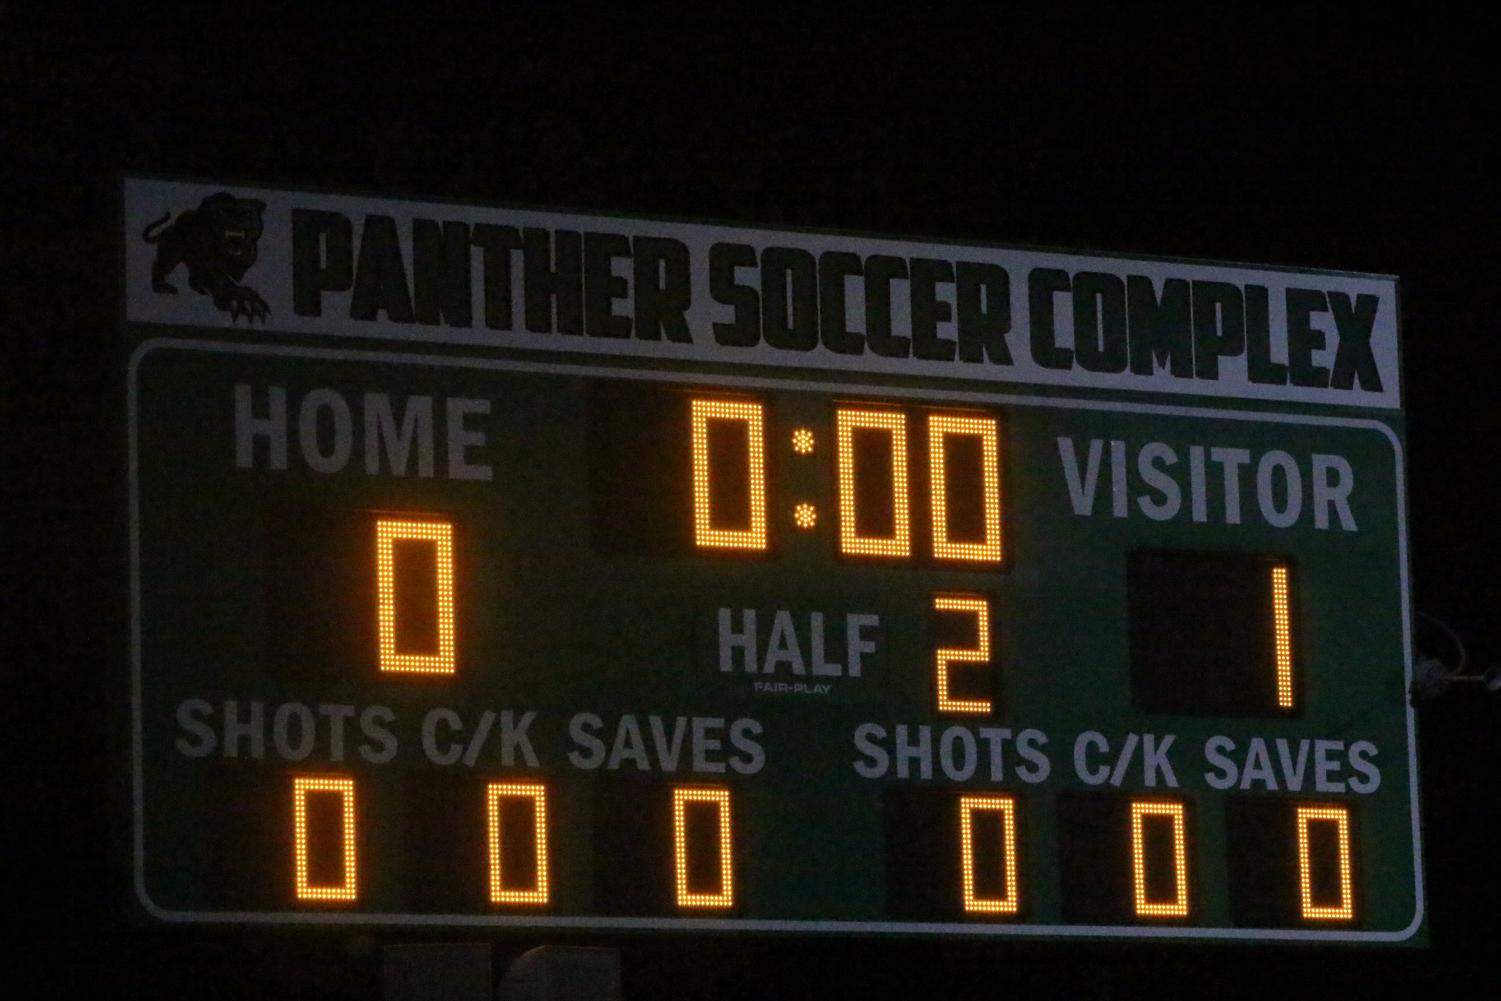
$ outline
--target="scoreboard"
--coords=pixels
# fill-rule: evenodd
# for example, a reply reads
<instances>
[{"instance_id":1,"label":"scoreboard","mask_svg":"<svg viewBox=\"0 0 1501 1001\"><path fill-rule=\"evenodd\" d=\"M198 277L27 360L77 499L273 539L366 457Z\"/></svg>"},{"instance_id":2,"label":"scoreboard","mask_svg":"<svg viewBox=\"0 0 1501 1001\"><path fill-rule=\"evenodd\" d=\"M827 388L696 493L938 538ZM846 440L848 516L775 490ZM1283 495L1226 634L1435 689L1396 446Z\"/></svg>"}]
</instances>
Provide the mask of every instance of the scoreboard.
<instances>
[{"instance_id":1,"label":"scoreboard","mask_svg":"<svg viewBox=\"0 0 1501 1001\"><path fill-rule=\"evenodd\" d=\"M142 909L160 921L615 930L1421 942L1424 914L1413 723L1395 280L1390 278L407 201L140 178L123 188L132 618L129 700L135 891Z\"/></svg>"}]
</instances>

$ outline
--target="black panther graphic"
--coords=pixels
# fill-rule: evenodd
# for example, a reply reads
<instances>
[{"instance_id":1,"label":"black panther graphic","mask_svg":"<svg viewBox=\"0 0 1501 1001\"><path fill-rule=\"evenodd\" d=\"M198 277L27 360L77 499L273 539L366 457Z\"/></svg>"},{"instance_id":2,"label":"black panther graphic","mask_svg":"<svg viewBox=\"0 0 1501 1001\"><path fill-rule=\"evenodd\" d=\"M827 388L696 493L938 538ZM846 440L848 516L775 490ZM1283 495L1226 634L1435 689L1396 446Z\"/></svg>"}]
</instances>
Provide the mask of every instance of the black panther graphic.
<instances>
[{"instance_id":1,"label":"black panther graphic","mask_svg":"<svg viewBox=\"0 0 1501 1001\"><path fill-rule=\"evenodd\" d=\"M152 269L152 289L159 294L177 294L177 289L165 280L179 264L186 264L189 284L194 291L211 296L216 307L229 313L235 323L242 316L252 323L258 320L264 323L271 310L259 293L239 281L258 258L257 242L262 232L263 201L237 198L225 191L205 197L197 209L181 212L175 221L161 229L171 217L170 212L148 226L142 233L143 240L158 246Z\"/></svg>"}]
</instances>

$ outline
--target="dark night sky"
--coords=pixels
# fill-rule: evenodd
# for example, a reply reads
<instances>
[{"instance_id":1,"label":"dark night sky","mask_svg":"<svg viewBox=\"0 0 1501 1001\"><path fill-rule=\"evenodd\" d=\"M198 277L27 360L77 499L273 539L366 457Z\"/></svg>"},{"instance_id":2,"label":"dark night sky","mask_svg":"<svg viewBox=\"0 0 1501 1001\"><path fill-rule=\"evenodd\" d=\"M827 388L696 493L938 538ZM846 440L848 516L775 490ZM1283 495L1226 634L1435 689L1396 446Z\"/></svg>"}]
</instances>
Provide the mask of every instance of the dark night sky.
<instances>
[{"instance_id":1,"label":"dark night sky","mask_svg":"<svg viewBox=\"0 0 1501 1001\"><path fill-rule=\"evenodd\" d=\"M5 491L33 521L7 520L10 821L27 823L11 871L55 873L45 888L19 889L38 940L12 947L50 989L117 986L130 996L368 995L372 942L265 932L184 933L134 926L128 917L121 753L114 738L126 667L122 403L124 366L117 330L116 174L131 171L491 202L1390 273L1401 277L1415 606L1452 624L1483 664L1501 657L1489 468L1501 425L1494 394L1495 326L1483 302L1494 295L1498 209L1493 21L1425 26L1395 19L1188 20L1144 13L1085 23L1083 17L811 20L786 15L699 21L657 9L581 20L529 15L475 23L360 20L294 28L249 18L230 25L195 15L129 23L0 20L1 123L9 168ZM1488 808L1498 787L1500 700L1472 690L1448 695L1420 712L1432 948L1424 952L1202 946L884 943L791 939L626 941L626 996L769 997L818 991L972 997L1001 988L1089 997L1255 993L1431 987L1470 997L1486 983L1501 875ZM501 938L504 954L536 942Z\"/></svg>"}]
</instances>

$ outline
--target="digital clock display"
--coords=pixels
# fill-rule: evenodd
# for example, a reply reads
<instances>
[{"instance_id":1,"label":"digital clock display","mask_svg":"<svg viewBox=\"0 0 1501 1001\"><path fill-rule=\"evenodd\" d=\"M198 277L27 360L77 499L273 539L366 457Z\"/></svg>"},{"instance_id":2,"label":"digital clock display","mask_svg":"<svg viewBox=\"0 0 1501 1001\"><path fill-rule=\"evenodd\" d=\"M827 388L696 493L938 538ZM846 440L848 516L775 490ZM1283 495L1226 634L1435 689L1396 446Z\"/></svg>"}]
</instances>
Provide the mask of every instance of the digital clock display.
<instances>
[{"instance_id":1,"label":"digital clock display","mask_svg":"<svg viewBox=\"0 0 1501 1001\"><path fill-rule=\"evenodd\" d=\"M686 555L724 554L775 558L785 535L832 524L831 553L840 560L926 568L938 566L997 571L1003 569L1001 418L995 412L925 408L896 401L831 401L822 415L792 404L807 423L790 425L759 396L729 396L639 384L597 383L591 395L591 498L594 547L599 551Z\"/></svg>"},{"instance_id":2,"label":"digital clock display","mask_svg":"<svg viewBox=\"0 0 1501 1001\"><path fill-rule=\"evenodd\" d=\"M476 927L1404 941L1421 920L1410 716L1404 704L1407 628L1400 423L1389 414L1211 403L1091 390L501 350L398 351L137 326L128 376L133 607L131 720L137 899L164 921Z\"/></svg>"}]
</instances>

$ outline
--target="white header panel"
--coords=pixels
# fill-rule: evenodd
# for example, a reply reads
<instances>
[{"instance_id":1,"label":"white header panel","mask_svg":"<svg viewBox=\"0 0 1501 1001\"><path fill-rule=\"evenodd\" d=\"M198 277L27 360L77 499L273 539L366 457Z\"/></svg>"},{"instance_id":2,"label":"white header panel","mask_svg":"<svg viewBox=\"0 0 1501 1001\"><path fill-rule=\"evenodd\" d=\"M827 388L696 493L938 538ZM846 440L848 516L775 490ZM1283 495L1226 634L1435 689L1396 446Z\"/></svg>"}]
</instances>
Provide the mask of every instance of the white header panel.
<instances>
[{"instance_id":1,"label":"white header panel","mask_svg":"<svg viewBox=\"0 0 1501 1001\"><path fill-rule=\"evenodd\" d=\"M1270 269L488 207L128 178L123 209L126 316L128 321L286 333L796 368L1395 409L1399 408L1397 284L1392 277Z\"/></svg>"}]
</instances>

